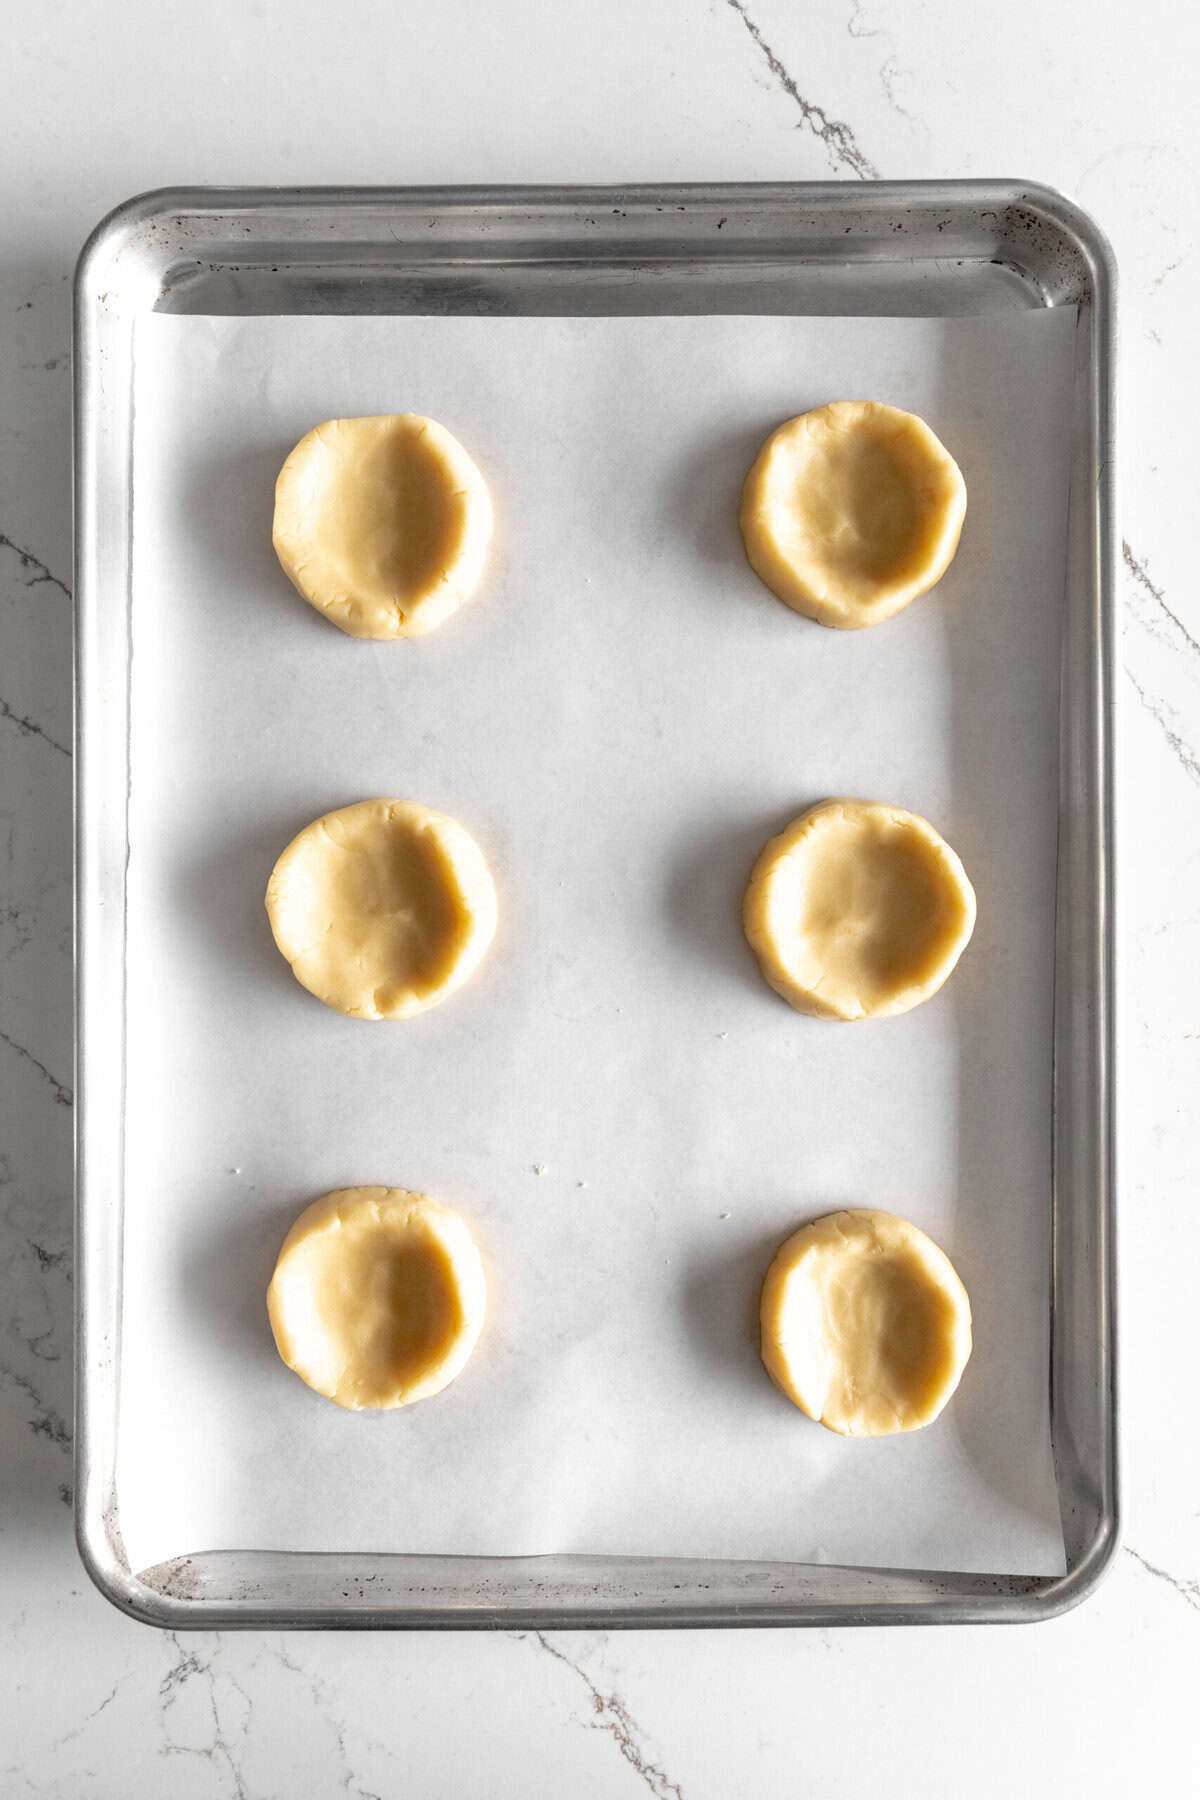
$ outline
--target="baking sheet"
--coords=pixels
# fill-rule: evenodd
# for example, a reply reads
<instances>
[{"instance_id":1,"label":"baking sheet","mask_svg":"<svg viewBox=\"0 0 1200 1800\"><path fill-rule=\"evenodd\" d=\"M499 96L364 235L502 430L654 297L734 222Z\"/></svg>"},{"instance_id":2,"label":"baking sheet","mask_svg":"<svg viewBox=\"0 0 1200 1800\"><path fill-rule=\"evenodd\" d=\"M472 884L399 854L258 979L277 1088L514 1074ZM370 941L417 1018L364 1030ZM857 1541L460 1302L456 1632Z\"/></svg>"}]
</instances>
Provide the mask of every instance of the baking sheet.
<instances>
[{"instance_id":1,"label":"baking sheet","mask_svg":"<svg viewBox=\"0 0 1200 1800\"><path fill-rule=\"evenodd\" d=\"M631 318L148 318L137 325L125 1267L119 1472L123 1534L134 1567L209 1547L706 1555L1040 1574L1064 1569L1048 1431L1051 975L1057 774L1057 636L1063 586L1074 315L1061 308L995 319ZM979 894L979 926L961 966L938 1000L900 1019L844 1028L792 1014L762 983L738 925L740 893L760 844L806 803L836 792L890 800L929 815L961 853ZM961 554L937 592L876 632L821 631L775 602L747 570L736 531L736 491L761 437L783 417L833 397L881 397L926 415L961 461L971 498ZM499 519L491 573L479 599L428 640L372 647L335 633L290 590L269 547L273 477L293 441L324 416L391 410L431 412L460 436L487 475ZM297 828L326 809L375 793L417 798L459 816L487 851L502 901L492 954L467 989L427 1016L393 1026L341 1020L299 989L273 949L261 900L272 861ZM395 1415L349 1416L313 1397L274 1357L262 1297L286 1225L320 1191L370 1181L429 1190L469 1219L489 1270L490 1320L469 1370L438 1400ZM797 1222L840 1205L876 1205L911 1216L952 1255L972 1295L977 1346L958 1395L936 1426L911 1437L849 1444L809 1424L772 1389L756 1359L754 1304L773 1247Z\"/></svg>"}]
</instances>

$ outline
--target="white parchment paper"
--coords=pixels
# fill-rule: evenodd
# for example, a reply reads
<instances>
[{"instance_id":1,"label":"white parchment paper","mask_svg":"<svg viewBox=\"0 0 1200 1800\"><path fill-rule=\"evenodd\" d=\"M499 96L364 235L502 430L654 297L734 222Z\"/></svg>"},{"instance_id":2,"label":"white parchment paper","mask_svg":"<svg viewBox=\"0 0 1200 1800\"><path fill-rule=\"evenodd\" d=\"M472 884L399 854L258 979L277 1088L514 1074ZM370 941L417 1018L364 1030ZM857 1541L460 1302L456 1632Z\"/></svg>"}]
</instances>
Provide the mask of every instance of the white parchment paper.
<instances>
[{"instance_id":1,"label":"white parchment paper","mask_svg":"<svg viewBox=\"0 0 1200 1800\"><path fill-rule=\"evenodd\" d=\"M714 1555L1037 1573L1064 1568L1048 1435L1050 1044L1057 733L1057 636L1064 575L1073 313L943 321L786 318L154 318L138 326L136 393L127 1210L119 1479L122 1528L134 1565L217 1547ZM888 800L928 815L960 852L979 893L979 927L959 969L937 1000L898 1020L843 1026L801 1018L764 986L739 928L740 895L761 843L805 805L833 793ZM784 417L836 397L881 397L927 416L964 468L970 503L960 555L940 587L886 626L852 635L817 628L776 602L746 567L735 522L740 482L763 435ZM274 475L293 442L326 416L426 411L459 435L487 475L499 528L481 596L429 639L376 647L341 636L293 594L269 544ZM467 988L432 1013L397 1025L344 1021L301 990L273 948L261 899L274 858L299 827L329 808L375 794L416 798L458 816L484 846L499 887L502 921L490 956ZM490 1318L470 1367L442 1397L394 1415L348 1415L310 1394L274 1355L263 1293L286 1225L318 1193L359 1182L408 1186L442 1196L469 1219L488 1268ZM946 1247L972 1294L976 1348L958 1395L934 1427L908 1437L847 1443L808 1422L773 1390L756 1357L757 1290L776 1244L800 1221L847 1204L906 1214Z\"/></svg>"}]
</instances>

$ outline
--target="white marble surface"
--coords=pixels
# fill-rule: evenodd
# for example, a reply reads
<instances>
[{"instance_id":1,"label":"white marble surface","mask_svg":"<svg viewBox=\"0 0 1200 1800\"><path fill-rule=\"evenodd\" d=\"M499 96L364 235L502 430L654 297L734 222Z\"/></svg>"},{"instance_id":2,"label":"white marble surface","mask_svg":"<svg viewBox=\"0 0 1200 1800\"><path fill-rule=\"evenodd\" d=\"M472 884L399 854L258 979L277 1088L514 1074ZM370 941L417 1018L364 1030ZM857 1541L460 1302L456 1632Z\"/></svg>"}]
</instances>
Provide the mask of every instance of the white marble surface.
<instances>
[{"instance_id":1,"label":"white marble surface","mask_svg":"<svg viewBox=\"0 0 1200 1800\"><path fill-rule=\"evenodd\" d=\"M0 1793L75 1797L369 1795L655 1795L660 1800L733 1800L734 1796L1185 1792L1194 1776L1191 1721L1200 1637L1200 1463L1195 1426L1192 1272L1200 1255L1195 1097L1200 1061L1200 836L1200 604L1192 581L1195 449L1182 425L1200 403L1194 327L1183 311L1195 265L1200 16L1172 0L1017 0L968 8L950 0L662 0L645 3L403 5L202 0L185 9L63 1L10 14L0 252L0 1679L11 1700L0 1728ZM164 182L866 177L1021 174L1058 185L1093 211L1114 240L1123 273L1121 468L1125 554L1123 660L1124 1048L1122 1253L1127 1543L1100 1593L1068 1618L1036 1628L917 1632L446 1636L163 1636L124 1620L92 1591L75 1557L70 1524L70 713L69 272L86 229L116 200Z\"/></svg>"}]
</instances>

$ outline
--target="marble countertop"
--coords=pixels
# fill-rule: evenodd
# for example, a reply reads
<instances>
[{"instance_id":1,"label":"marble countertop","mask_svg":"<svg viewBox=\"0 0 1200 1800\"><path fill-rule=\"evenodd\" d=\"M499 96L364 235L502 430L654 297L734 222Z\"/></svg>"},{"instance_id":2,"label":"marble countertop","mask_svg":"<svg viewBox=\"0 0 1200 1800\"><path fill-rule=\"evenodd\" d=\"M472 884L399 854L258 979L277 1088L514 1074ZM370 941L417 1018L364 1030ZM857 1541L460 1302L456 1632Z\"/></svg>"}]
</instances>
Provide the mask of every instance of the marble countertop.
<instances>
[{"instance_id":1,"label":"marble countertop","mask_svg":"<svg viewBox=\"0 0 1200 1800\"><path fill-rule=\"evenodd\" d=\"M200 0L184 10L67 0L11 18L0 276L0 1377L0 1670L11 1701L0 1734L0 1791L8 1797L227 1796L655 1795L658 1800L729 1800L778 1794L1123 1794L1185 1787L1200 1633L1200 1491L1190 1270L1200 1253L1195 1097L1200 1066L1200 835L1200 604L1191 578L1194 463L1185 425L1200 403L1194 328L1183 312L1196 248L1198 16L1170 1L1022 0L965 10L953 0L739 0L605 0L575 13L529 0L430 7ZM1040 1627L894 1632L426 1635L163 1635L125 1620L93 1591L75 1555L71 1523L70 271L87 230L129 193L166 183L535 181L1019 175L1058 186L1094 213L1114 242L1121 269L1122 718L1122 1240L1125 1544L1101 1590L1077 1612Z\"/></svg>"}]
</instances>

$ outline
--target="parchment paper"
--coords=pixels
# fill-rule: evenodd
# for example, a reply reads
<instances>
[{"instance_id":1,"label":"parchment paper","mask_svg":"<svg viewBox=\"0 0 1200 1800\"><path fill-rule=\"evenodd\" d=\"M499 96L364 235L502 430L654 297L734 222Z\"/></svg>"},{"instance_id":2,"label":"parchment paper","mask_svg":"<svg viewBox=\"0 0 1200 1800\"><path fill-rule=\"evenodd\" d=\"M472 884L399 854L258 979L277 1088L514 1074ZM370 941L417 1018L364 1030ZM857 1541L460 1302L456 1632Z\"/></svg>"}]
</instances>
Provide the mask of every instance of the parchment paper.
<instances>
[{"instance_id":1,"label":"parchment paper","mask_svg":"<svg viewBox=\"0 0 1200 1800\"><path fill-rule=\"evenodd\" d=\"M746 317L152 319L139 326L136 387L127 1199L119 1482L122 1528L135 1566L208 1548L683 1554L1042 1573L1064 1568L1048 1434L1050 1050L1059 612L1063 592L1073 314L1064 310L947 321ZM805 804L837 793L888 800L928 815L961 853L980 900L976 937L943 994L905 1018L845 1027L801 1018L765 987L739 929L740 896L758 848ZM964 468L970 503L960 556L939 588L887 625L855 635L820 629L785 609L747 569L735 522L740 482L763 435L784 417L834 397L881 397L927 416ZM427 640L374 647L342 636L293 594L269 545L274 477L292 443L326 416L426 411L461 437L490 482L499 529L480 598ZM499 887L502 921L490 956L467 988L430 1014L399 1024L344 1021L303 992L274 950L261 900L274 858L299 827L329 808L375 794L416 798L458 816L484 846ZM323 1190L362 1182L408 1186L444 1197L470 1221L488 1268L490 1318L470 1367L442 1397L393 1415L347 1415L309 1393L273 1352L263 1293L290 1219ZM906 1214L946 1248L973 1298L976 1348L958 1395L934 1427L904 1438L847 1443L808 1422L771 1387L756 1357L757 1290L776 1244L800 1221L848 1204Z\"/></svg>"}]
</instances>

